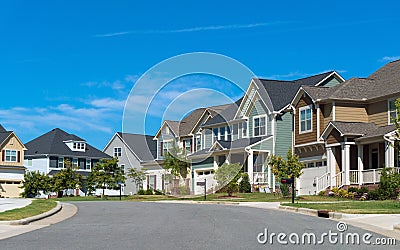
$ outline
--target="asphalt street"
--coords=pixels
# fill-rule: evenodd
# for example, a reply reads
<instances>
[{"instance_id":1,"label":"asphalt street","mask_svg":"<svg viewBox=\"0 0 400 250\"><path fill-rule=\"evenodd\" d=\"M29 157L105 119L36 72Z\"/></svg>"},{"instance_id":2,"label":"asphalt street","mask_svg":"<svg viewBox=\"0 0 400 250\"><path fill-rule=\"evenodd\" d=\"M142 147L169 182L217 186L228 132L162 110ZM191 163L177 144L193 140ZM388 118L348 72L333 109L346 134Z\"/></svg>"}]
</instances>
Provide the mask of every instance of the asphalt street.
<instances>
[{"instance_id":1,"label":"asphalt street","mask_svg":"<svg viewBox=\"0 0 400 250\"><path fill-rule=\"evenodd\" d=\"M373 244L380 235L350 226L343 227L338 230L336 221L287 212L283 211L236 206L201 204L178 204L135 202L77 202L78 212L75 216L62 222L27 233L0 241L0 249L272 249L374 249L379 247ZM348 245L345 238L351 233L360 235L360 245L353 245L351 238ZM324 240L323 244L307 244L308 239L307 233L316 235L316 241ZM288 244L279 243L277 237L280 232L287 236L280 240ZM372 245L367 245L362 239L365 234L372 234L367 240ZM385 246L381 249L398 249L399 241L396 246ZM338 235L330 240L328 236L329 232ZM299 244L291 243L296 241L296 235L299 235ZM306 244L301 244L304 236ZM340 244L340 235L344 237ZM264 243L266 234L268 240Z\"/></svg>"}]
</instances>

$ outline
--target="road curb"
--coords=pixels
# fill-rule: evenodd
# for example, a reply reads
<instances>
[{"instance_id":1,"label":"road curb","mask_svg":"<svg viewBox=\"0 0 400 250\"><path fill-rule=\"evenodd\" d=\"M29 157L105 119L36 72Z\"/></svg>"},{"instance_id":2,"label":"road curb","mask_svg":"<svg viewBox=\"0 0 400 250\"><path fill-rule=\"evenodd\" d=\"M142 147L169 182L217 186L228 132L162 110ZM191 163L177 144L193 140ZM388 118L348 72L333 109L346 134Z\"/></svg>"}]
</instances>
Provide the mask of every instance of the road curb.
<instances>
[{"instance_id":1,"label":"road curb","mask_svg":"<svg viewBox=\"0 0 400 250\"><path fill-rule=\"evenodd\" d=\"M398 225L394 225L393 228L395 230L400 231L400 224L396 224Z\"/></svg>"},{"instance_id":2,"label":"road curb","mask_svg":"<svg viewBox=\"0 0 400 250\"><path fill-rule=\"evenodd\" d=\"M318 217L322 217L323 216L318 216L319 214L319 210L312 209L306 208L300 208L288 206L284 206L280 205L279 208L279 209L283 210L287 210L307 215ZM329 218L334 219L338 219L350 217L354 217L352 215L335 212L329 212Z\"/></svg>"},{"instance_id":3,"label":"road curb","mask_svg":"<svg viewBox=\"0 0 400 250\"><path fill-rule=\"evenodd\" d=\"M10 221L4 221L0 222L0 224L11 225L26 225L32 222L40 220L46 218L55 214L62 210L62 206L58 200L57 203L56 207L44 213L34 216L18 220Z\"/></svg>"}]
</instances>

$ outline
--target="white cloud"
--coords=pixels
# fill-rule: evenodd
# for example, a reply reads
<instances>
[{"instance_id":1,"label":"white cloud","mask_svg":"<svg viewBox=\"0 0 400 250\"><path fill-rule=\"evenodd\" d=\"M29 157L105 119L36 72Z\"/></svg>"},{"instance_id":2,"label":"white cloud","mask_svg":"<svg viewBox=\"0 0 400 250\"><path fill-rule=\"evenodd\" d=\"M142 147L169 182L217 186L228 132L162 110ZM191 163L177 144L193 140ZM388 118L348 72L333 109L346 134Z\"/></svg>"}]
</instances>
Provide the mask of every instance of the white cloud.
<instances>
[{"instance_id":1,"label":"white cloud","mask_svg":"<svg viewBox=\"0 0 400 250\"><path fill-rule=\"evenodd\" d=\"M384 57L380 59L380 61L385 62L395 61L400 59L400 56L384 56Z\"/></svg>"},{"instance_id":2,"label":"white cloud","mask_svg":"<svg viewBox=\"0 0 400 250\"><path fill-rule=\"evenodd\" d=\"M93 81L86 82L81 84L83 86L89 87L106 88L111 88L111 89L120 91L125 89L126 85L125 83L119 80L118 80L111 82L107 81L103 81L99 82Z\"/></svg>"},{"instance_id":3,"label":"white cloud","mask_svg":"<svg viewBox=\"0 0 400 250\"><path fill-rule=\"evenodd\" d=\"M193 32L208 31L225 30L246 29L267 26L285 23L289 22L281 22L277 21L278 22L251 23L253 24L242 24L222 25L204 26L178 29L162 30L142 30L126 31L109 33L101 34L97 34L93 37L108 37L121 36L131 34L156 34L179 33L184 33Z\"/></svg>"},{"instance_id":4,"label":"white cloud","mask_svg":"<svg viewBox=\"0 0 400 250\"><path fill-rule=\"evenodd\" d=\"M126 101L124 100L118 100L110 98L103 98L101 99L96 99L91 101L90 104L97 108L116 109L120 109L122 110L124 106Z\"/></svg>"}]
</instances>

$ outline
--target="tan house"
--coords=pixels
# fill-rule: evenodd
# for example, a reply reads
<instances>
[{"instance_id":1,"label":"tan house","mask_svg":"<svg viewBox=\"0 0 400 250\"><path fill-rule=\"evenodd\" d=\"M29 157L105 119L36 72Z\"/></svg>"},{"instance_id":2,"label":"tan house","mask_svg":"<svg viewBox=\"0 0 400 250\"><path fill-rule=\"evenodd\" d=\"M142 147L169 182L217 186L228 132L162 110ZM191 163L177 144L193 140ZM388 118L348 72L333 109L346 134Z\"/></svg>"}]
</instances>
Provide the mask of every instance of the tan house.
<instances>
[{"instance_id":1,"label":"tan house","mask_svg":"<svg viewBox=\"0 0 400 250\"><path fill-rule=\"evenodd\" d=\"M398 170L399 164L397 152L394 148L394 144L398 144L396 128L391 119L398 117L394 103L396 99L400 97L400 61L395 61L385 65L367 78L353 78L332 88L308 86L302 86L293 100L292 105L294 116L294 151L300 156L300 160L307 165L304 174L299 181L299 194L313 194L330 187L347 187L351 185L358 185L375 184L379 182L380 172L383 167L394 167Z\"/></svg>"},{"instance_id":2,"label":"tan house","mask_svg":"<svg viewBox=\"0 0 400 250\"><path fill-rule=\"evenodd\" d=\"M21 188L23 179L24 178L25 168L23 162L24 156L24 152L26 149L24 145L16 135L13 131L6 131L0 124L0 148L1 152L0 163L0 197L19 197L22 190Z\"/></svg>"}]
</instances>

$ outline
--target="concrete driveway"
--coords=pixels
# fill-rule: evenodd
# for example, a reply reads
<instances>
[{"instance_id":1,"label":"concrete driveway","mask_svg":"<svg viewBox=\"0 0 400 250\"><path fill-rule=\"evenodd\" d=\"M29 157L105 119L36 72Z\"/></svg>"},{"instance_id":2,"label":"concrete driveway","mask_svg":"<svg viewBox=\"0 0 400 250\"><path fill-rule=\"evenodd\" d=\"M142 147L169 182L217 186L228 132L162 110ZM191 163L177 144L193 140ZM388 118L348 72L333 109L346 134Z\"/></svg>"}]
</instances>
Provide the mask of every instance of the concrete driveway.
<instances>
[{"instance_id":1,"label":"concrete driveway","mask_svg":"<svg viewBox=\"0 0 400 250\"><path fill-rule=\"evenodd\" d=\"M16 198L0 198L0 212L4 212L5 211L14 209L24 207L30 204L32 201L28 199Z\"/></svg>"}]
</instances>

